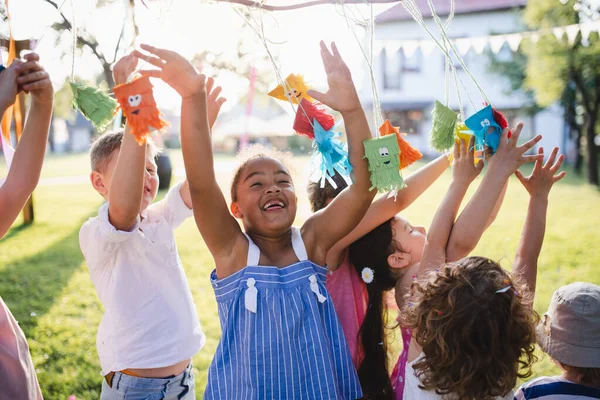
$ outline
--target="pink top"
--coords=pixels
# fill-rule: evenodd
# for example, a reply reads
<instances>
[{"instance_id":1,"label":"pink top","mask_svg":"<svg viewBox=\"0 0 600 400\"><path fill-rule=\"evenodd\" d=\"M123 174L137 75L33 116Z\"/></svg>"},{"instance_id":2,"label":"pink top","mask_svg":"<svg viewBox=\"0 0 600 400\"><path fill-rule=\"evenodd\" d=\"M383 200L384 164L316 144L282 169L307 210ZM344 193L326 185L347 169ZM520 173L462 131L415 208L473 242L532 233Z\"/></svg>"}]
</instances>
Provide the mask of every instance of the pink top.
<instances>
[{"instance_id":1,"label":"pink top","mask_svg":"<svg viewBox=\"0 0 600 400\"><path fill-rule=\"evenodd\" d=\"M401 328L402 338L403 342L403 346L402 351L392 373L391 377L391 381L395 394L395 400L402 400L404 392L405 378L409 347L412 335L412 330L407 328Z\"/></svg>"},{"instance_id":2,"label":"pink top","mask_svg":"<svg viewBox=\"0 0 600 400\"><path fill-rule=\"evenodd\" d=\"M37 379L25 337L13 315L0 297L0 388L2 388L0 395L0 399L25 400L41 400L42 396Z\"/></svg>"},{"instance_id":3,"label":"pink top","mask_svg":"<svg viewBox=\"0 0 600 400\"><path fill-rule=\"evenodd\" d=\"M342 263L338 269L328 273L326 281L326 288L332 300L346 338L355 367L358 368L362 357L358 338L359 330L364 318L368 301L368 296L366 286L359 275L349 261L348 251L346 254Z\"/></svg>"}]
</instances>

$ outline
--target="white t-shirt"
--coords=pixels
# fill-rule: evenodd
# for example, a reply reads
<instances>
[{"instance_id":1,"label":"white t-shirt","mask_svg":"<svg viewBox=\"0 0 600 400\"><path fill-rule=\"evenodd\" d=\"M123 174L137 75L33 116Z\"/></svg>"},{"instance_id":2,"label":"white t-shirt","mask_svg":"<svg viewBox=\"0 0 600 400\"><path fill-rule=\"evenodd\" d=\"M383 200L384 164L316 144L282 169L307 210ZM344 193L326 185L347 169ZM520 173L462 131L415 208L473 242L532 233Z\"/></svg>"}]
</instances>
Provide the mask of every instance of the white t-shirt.
<instances>
[{"instance_id":1,"label":"white t-shirt","mask_svg":"<svg viewBox=\"0 0 600 400\"><path fill-rule=\"evenodd\" d=\"M405 377L404 395L403 398L407 400L441 400L445 398L434 391L426 391L419 388L420 383L419 378L415 375L415 371L413 365L425 355L422 352L413 362L407 363ZM497 400L513 400L513 393L512 391L504 397L498 397Z\"/></svg>"},{"instance_id":2,"label":"white t-shirt","mask_svg":"<svg viewBox=\"0 0 600 400\"><path fill-rule=\"evenodd\" d=\"M600 389L596 389L580 385L558 376L552 377L540 377L532 380L522 385L515 395L514 400L527 400L531 399L542 400L583 400L600 399Z\"/></svg>"},{"instance_id":3,"label":"white t-shirt","mask_svg":"<svg viewBox=\"0 0 600 400\"><path fill-rule=\"evenodd\" d=\"M99 215L86 221L80 231L80 246L87 263L92 281L105 310L97 335L97 347L103 376L112 371L135 368L158 368L172 365L191 357L204 346L205 339L177 249L173 232L185 219L193 214L180 197L181 183L171 189L163 200L149 206L141 215L131 232L119 231L110 224L108 217L108 202L99 208Z\"/></svg>"}]
</instances>

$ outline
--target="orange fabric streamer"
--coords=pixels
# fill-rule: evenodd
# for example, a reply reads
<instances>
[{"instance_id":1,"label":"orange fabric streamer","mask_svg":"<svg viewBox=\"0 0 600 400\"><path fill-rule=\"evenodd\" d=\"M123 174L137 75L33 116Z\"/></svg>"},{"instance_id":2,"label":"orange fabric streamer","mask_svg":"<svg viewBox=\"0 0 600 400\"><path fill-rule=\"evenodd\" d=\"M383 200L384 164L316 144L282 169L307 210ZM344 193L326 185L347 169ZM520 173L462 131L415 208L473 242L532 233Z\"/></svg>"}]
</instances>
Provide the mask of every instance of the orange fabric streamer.
<instances>
[{"instance_id":1,"label":"orange fabric streamer","mask_svg":"<svg viewBox=\"0 0 600 400\"><path fill-rule=\"evenodd\" d=\"M7 141L10 142L10 129L13 116L15 121L15 128L17 136L17 140L20 139L23 127L23 123L21 103L18 95L15 103L6 110L3 116L1 125L2 129L2 133ZM10 15L8 5L8 0L5 0L9 30L9 48L7 66L9 66L17 57L16 48L16 44L12 35L12 31L10 21Z\"/></svg>"},{"instance_id":2,"label":"orange fabric streamer","mask_svg":"<svg viewBox=\"0 0 600 400\"><path fill-rule=\"evenodd\" d=\"M416 149L411 146L409 142L402 137L403 135L400 131L398 127L393 127L389 121L390 120L386 120L379 129L381 135L384 136L388 135L395 134L397 139L400 150L400 169L403 169L411 165L422 158L422 154Z\"/></svg>"},{"instance_id":3,"label":"orange fabric streamer","mask_svg":"<svg viewBox=\"0 0 600 400\"><path fill-rule=\"evenodd\" d=\"M122 109L132 133L140 145L144 144L149 133L149 127L159 130L167 126L167 122L162 119L153 96L153 86L150 82L149 77L146 76L135 79L129 83L119 85L114 87L113 91Z\"/></svg>"}]
</instances>

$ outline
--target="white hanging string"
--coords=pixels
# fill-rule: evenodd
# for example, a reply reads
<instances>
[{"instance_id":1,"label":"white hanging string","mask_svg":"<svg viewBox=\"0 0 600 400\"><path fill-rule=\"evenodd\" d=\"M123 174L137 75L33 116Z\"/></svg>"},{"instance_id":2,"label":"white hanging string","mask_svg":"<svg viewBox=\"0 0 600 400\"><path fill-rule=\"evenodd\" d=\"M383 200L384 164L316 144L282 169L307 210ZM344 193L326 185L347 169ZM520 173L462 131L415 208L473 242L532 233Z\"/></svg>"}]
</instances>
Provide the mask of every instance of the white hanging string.
<instances>
[{"instance_id":1,"label":"white hanging string","mask_svg":"<svg viewBox=\"0 0 600 400\"><path fill-rule=\"evenodd\" d=\"M76 21L75 13L74 0L70 0L72 13L72 18L71 27L73 39L72 59L71 74L71 80L74 81L75 79L74 75L75 63L75 55L77 43Z\"/></svg>"},{"instance_id":2,"label":"white hanging string","mask_svg":"<svg viewBox=\"0 0 600 400\"><path fill-rule=\"evenodd\" d=\"M421 27L426 31L433 41L444 54L447 57L452 58L449 51L446 51L439 41L426 25L420 12L417 6L414 2L414 0L403 0L401 3ZM478 89L485 100L489 102L483 90L477 82L465 64L449 37L446 35L445 30L442 30L442 35L448 42L450 50L454 53L460 65ZM464 86L464 84L459 76L462 85Z\"/></svg>"}]
</instances>

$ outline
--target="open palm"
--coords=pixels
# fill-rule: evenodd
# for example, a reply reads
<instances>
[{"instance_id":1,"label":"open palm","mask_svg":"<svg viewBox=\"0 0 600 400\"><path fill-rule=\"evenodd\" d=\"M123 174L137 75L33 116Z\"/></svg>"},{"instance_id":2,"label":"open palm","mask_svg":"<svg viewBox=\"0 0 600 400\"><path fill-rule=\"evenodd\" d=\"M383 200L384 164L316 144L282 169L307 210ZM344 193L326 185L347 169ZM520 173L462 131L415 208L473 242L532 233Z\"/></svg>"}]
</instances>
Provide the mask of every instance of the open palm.
<instances>
[{"instance_id":1,"label":"open palm","mask_svg":"<svg viewBox=\"0 0 600 400\"><path fill-rule=\"evenodd\" d=\"M355 87L349 69L341 57L336 45L332 42L331 53L323 41L321 44L321 54L327 77L329 89L325 94L311 89L307 94L333 109L340 112L347 112L352 111L361 107Z\"/></svg>"},{"instance_id":2,"label":"open palm","mask_svg":"<svg viewBox=\"0 0 600 400\"><path fill-rule=\"evenodd\" d=\"M156 48L142 43L141 48L146 51L152 54L152 56L144 54L137 50L133 52L135 56L159 68L158 70L145 70L139 71L144 75L162 79L166 83L178 92L183 98L191 96L205 91L206 79L204 75L198 73L189 61L179 54L169 50Z\"/></svg>"}]
</instances>

